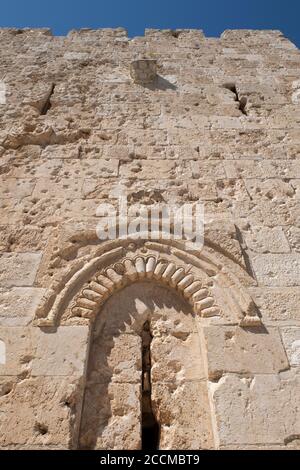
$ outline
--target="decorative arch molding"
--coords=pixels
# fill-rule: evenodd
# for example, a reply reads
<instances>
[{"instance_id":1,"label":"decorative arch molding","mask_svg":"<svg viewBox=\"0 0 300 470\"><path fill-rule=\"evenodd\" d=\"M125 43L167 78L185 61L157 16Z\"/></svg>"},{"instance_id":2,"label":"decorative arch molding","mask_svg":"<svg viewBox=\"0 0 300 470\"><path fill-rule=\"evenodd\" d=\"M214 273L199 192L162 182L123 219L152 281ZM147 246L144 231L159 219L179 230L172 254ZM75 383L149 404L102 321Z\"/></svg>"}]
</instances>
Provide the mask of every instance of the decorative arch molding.
<instances>
[{"instance_id":1,"label":"decorative arch molding","mask_svg":"<svg viewBox=\"0 0 300 470\"><path fill-rule=\"evenodd\" d=\"M63 324L70 324L93 321L107 299L119 290L135 282L146 281L156 282L172 289L183 296L192 306L195 313L202 317L214 317L227 324L238 324L244 327L252 327L261 325L261 320L257 314L257 308L249 295L233 273L222 263L204 248L200 253L186 251L180 242L172 240L146 241L114 240L116 241L104 243L101 248L102 254L80 264L60 290L57 283L52 287L48 296L38 308L34 324L41 327ZM238 265L242 280L245 279L245 271Z\"/></svg>"}]
</instances>

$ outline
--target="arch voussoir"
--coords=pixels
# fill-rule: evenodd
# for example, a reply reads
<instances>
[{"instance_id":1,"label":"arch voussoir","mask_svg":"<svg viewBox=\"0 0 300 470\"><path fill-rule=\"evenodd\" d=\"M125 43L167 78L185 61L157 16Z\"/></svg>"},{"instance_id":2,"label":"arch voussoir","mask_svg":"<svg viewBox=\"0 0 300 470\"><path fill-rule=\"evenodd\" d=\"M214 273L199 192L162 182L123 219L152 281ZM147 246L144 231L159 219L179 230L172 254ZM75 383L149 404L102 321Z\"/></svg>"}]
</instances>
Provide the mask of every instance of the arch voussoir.
<instances>
[{"instance_id":1,"label":"arch voussoir","mask_svg":"<svg viewBox=\"0 0 300 470\"><path fill-rule=\"evenodd\" d=\"M184 262L184 253L180 252L177 247L172 251L163 246L159 252L157 242L150 250L145 248L129 253L125 250L118 251L113 260L101 266L101 259L96 259L94 265L94 273L92 260L88 265L88 277L84 279L84 268L80 275L75 274L76 286L72 286L72 280L69 281L69 288L61 296L45 318L36 319L36 324L40 326L55 325L60 319L69 320L74 317L78 317L93 320L101 309L102 305L116 292L135 282L144 281L154 281L176 291L191 305L195 313L203 318L216 317L222 317L223 311L215 296L214 289L217 277L220 273L224 277L224 268L209 260L205 254L202 258L195 258L195 263L192 256L185 255L188 262ZM253 326L260 325L261 321L253 308L253 302L251 298L239 290L240 286L233 286L233 290L239 291L238 300L234 300L238 317L238 323L243 326ZM68 304L68 315L60 311L60 307L66 303L63 297L70 297ZM79 277L85 280L79 288L77 288Z\"/></svg>"}]
</instances>

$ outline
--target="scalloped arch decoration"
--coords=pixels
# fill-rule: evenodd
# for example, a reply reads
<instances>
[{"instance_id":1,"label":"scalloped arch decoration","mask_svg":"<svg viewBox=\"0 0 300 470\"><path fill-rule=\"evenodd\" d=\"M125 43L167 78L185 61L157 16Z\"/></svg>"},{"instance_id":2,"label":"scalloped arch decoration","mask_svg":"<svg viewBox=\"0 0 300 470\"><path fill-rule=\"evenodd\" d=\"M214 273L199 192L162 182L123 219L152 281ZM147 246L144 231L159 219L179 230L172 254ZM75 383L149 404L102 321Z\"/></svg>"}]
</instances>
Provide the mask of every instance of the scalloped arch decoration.
<instances>
[{"instance_id":1,"label":"scalloped arch decoration","mask_svg":"<svg viewBox=\"0 0 300 470\"><path fill-rule=\"evenodd\" d=\"M139 255L134 258L127 258L104 269L101 273L96 275L82 291L80 296L71 310L75 316L89 317L93 316L101 305L115 292L128 285L137 281L148 280L154 280L175 289L182 294L185 299L193 306L195 313L201 313L201 315L207 317L220 315L220 310L214 303L214 299L211 295L207 286L193 275L186 271L184 267L176 265L175 263L164 258L157 258L153 255L145 256Z\"/></svg>"},{"instance_id":2,"label":"scalloped arch decoration","mask_svg":"<svg viewBox=\"0 0 300 470\"><path fill-rule=\"evenodd\" d=\"M220 262L211 258L210 254L204 252L197 255L182 250L178 244L170 247L170 243L146 242L136 245L132 243L126 246L110 246L107 251L85 263L67 282L62 290L55 296L55 300L49 310L46 317L36 317L35 326L53 326L63 321L67 322L74 317L93 320L101 309L106 300L119 290L133 283L143 281L152 281L173 289L184 297L192 306L194 312L202 317L222 317L227 304L228 315L232 317L232 322L249 327L262 325L252 299L235 278ZM215 293L219 286L223 292L221 298L216 299ZM45 308L38 309L44 312Z\"/></svg>"}]
</instances>

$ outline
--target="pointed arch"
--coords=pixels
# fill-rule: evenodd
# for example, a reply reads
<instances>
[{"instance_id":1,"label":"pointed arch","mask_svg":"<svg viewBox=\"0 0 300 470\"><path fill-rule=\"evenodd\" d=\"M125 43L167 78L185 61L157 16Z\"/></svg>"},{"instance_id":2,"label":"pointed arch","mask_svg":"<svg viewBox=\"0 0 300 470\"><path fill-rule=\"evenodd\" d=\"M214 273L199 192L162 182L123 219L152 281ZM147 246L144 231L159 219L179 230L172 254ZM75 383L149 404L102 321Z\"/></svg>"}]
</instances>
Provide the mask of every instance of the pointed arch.
<instances>
[{"instance_id":1,"label":"pointed arch","mask_svg":"<svg viewBox=\"0 0 300 470\"><path fill-rule=\"evenodd\" d=\"M250 327L261 325L261 320L258 315L254 302L239 281L237 276L230 271L229 266L222 262L205 248L199 252L187 251L178 241L170 240L149 241L145 240L132 241L116 240L112 242L103 243L99 256L94 256L88 261L80 264L66 282L54 283L48 294L38 309L34 324L38 326L54 326L62 323L67 324L90 321L94 319L107 299L119 290L135 282L147 280L168 286L181 294L192 306L196 314L202 317L218 317L225 322ZM243 280L249 275L237 264L235 269Z\"/></svg>"}]
</instances>

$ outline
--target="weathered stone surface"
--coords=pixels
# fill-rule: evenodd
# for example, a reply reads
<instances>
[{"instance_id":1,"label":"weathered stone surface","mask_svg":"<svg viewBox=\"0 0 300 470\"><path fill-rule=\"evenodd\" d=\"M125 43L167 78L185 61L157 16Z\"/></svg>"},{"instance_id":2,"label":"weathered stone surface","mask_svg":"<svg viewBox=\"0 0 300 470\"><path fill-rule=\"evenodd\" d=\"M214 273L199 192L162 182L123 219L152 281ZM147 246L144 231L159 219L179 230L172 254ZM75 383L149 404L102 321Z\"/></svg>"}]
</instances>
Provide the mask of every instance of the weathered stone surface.
<instances>
[{"instance_id":1,"label":"weathered stone surface","mask_svg":"<svg viewBox=\"0 0 300 470\"><path fill-rule=\"evenodd\" d=\"M300 328L294 327L296 328L281 328L281 332L284 345L288 356L289 362L291 366L300 367Z\"/></svg>"},{"instance_id":2,"label":"weathered stone surface","mask_svg":"<svg viewBox=\"0 0 300 470\"><path fill-rule=\"evenodd\" d=\"M74 326L70 327L62 327L55 331L49 329L37 330L35 335L36 347L36 353L32 363L32 376L61 376L80 377L84 374L85 360L87 352L88 337L89 337L88 327L82 326Z\"/></svg>"},{"instance_id":3,"label":"weathered stone surface","mask_svg":"<svg viewBox=\"0 0 300 470\"><path fill-rule=\"evenodd\" d=\"M300 170L298 162L282 161L268 161L248 160L244 160L239 162L233 161L232 162L228 161L224 162L224 164L228 178L262 178L266 175L270 178L282 177L285 178L295 178L300 177Z\"/></svg>"},{"instance_id":4,"label":"weathered stone surface","mask_svg":"<svg viewBox=\"0 0 300 470\"><path fill-rule=\"evenodd\" d=\"M300 227L296 227L292 226L286 229L287 238L293 251L300 252Z\"/></svg>"},{"instance_id":5,"label":"weathered stone surface","mask_svg":"<svg viewBox=\"0 0 300 470\"><path fill-rule=\"evenodd\" d=\"M247 378L243 378L233 375L228 375L220 379L219 383L212 383L210 387L215 405L217 422L219 433L220 445L247 445L251 444L256 446L265 445L288 444L299 435L299 389L300 385L298 375L284 373L284 375L259 375Z\"/></svg>"},{"instance_id":6,"label":"weathered stone surface","mask_svg":"<svg viewBox=\"0 0 300 470\"><path fill-rule=\"evenodd\" d=\"M18 199L22 199L27 196L31 195L34 189L36 181L33 179L31 179L10 178L5 181L1 182L0 195L1 199L7 199L13 197Z\"/></svg>"},{"instance_id":7,"label":"weathered stone surface","mask_svg":"<svg viewBox=\"0 0 300 470\"><path fill-rule=\"evenodd\" d=\"M279 332L277 328L271 328L254 331L250 329L249 330L238 327L214 327L204 327L204 335L207 347L208 374L212 380L218 378L226 373L249 374L258 374L277 373L283 370L288 369L289 365L281 340Z\"/></svg>"},{"instance_id":8,"label":"weathered stone surface","mask_svg":"<svg viewBox=\"0 0 300 470\"><path fill-rule=\"evenodd\" d=\"M141 363L141 340L140 336L133 334L120 334L114 338L108 337L100 337L93 338L93 343L90 355L89 372L90 370L89 381L101 384L113 381L125 383L140 383L142 366Z\"/></svg>"},{"instance_id":9,"label":"weathered stone surface","mask_svg":"<svg viewBox=\"0 0 300 470\"><path fill-rule=\"evenodd\" d=\"M0 257L1 266L0 267L0 285L8 287L18 286L23 287L32 286L34 283L36 275L41 259L41 253L3 253Z\"/></svg>"},{"instance_id":10,"label":"weathered stone surface","mask_svg":"<svg viewBox=\"0 0 300 470\"><path fill-rule=\"evenodd\" d=\"M152 394L154 411L161 426L160 449L209 449L213 447L212 429L208 399L207 394L207 386L206 382L188 382L182 385L170 384L153 384Z\"/></svg>"},{"instance_id":11,"label":"weathered stone surface","mask_svg":"<svg viewBox=\"0 0 300 470\"><path fill-rule=\"evenodd\" d=\"M24 251L31 252L42 251L46 246L51 230L49 227L36 226L24 225L13 225L8 223L7 225L2 225L0 228L0 252L16 252L23 253ZM26 222L29 218L26 213L27 209L24 208L24 217L22 222ZM33 208L32 210L33 214L36 214Z\"/></svg>"},{"instance_id":12,"label":"weathered stone surface","mask_svg":"<svg viewBox=\"0 0 300 470\"><path fill-rule=\"evenodd\" d=\"M205 376L204 366L202 358L199 358L199 353L201 346L198 333L184 333L182 334L173 332L173 335L161 335L154 337L151 343L151 358L152 362L151 377L152 383L175 382L181 382L199 380L203 379Z\"/></svg>"},{"instance_id":13,"label":"weathered stone surface","mask_svg":"<svg viewBox=\"0 0 300 470\"><path fill-rule=\"evenodd\" d=\"M288 254L284 255L280 254L269 255L268 253L263 255L251 255L251 262L259 283L266 286L276 286L280 287L287 286L298 286L300 282L300 254Z\"/></svg>"},{"instance_id":14,"label":"weathered stone surface","mask_svg":"<svg viewBox=\"0 0 300 470\"><path fill-rule=\"evenodd\" d=\"M175 170L176 166L173 161L168 161L164 160L160 161L145 161L141 160L133 163L123 164L120 168L120 176L123 177L141 179L157 179L157 175L158 177L167 179L171 178L175 178L176 174Z\"/></svg>"},{"instance_id":15,"label":"weathered stone surface","mask_svg":"<svg viewBox=\"0 0 300 470\"><path fill-rule=\"evenodd\" d=\"M36 346L35 337L36 330L32 328L18 327L0 327L0 338L5 351L2 355L2 360L0 366L0 376L20 376L27 375L28 371L31 369L32 361L35 355Z\"/></svg>"},{"instance_id":16,"label":"weathered stone surface","mask_svg":"<svg viewBox=\"0 0 300 470\"><path fill-rule=\"evenodd\" d=\"M283 230L281 227L251 227L250 231L245 232L245 242L248 249L257 253L290 253L290 248L287 239Z\"/></svg>"},{"instance_id":17,"label":"weathered stone surface","mask_svg":"<svg viewBox=\"0 0 300 470\"><path fill-rule=\"evenodd\" d=\"M140 385L124 383L111 383L105 384L93 384L89 385L85 392L84 406L83 411L79 446L83 449L133 450L141 448L140 423Z\"/></svg>"},{"instance_id":18,"label":"weathered stone surface","mask_svg":"<svg viewBox=\"0 0 300 470\"><path fill-rule=\"evenodd\" d=\"M260 311L266 321L285 321L296 322L300 321L300 292L298 287L266 287L262 288L254 287L250 287L249 291Z\"/></svg>"},{"instance_id":19,"label":"weathered stone surface","mask_svg":"<svg viewBox=\"0 0 300 470\"><path fill-rule=\"evenodd\" d=\"M46 290L41 288L21 287L16 287L9 289L0 289L0 325L5 326L24 326L34 319L36 309Z\"/></svg>"},{"instance_id":20,"label":"weathered stone surface","mask_svg":"<svg viewBox=\"0 0 300 470\"><path fill-rule=\"evenodd\" d=\"M0 102L6 94L0 108L0 348L0 449L59 449L70 448L107 449L285 449L300 449L299 389L300 269L300 171L299 50L278 31L227 30L218 38L205 38L201 30L145 30L145 37L129 39L124 28L71 31L66 37L52 36L48 29L0 29ZM146 240L100 240L95 229L105 218L98 207L109 202L119 214L119 196L127 198L128 208L137 210L187 204L195 210L198 202L204 206L204 246L196 248L181 240L156 235ZM134 216L132 212L127 222L133 224Z\"/></svg>"},{"instance_id":21,"label":"weathered stone surface","mask_svg":"<svg viewBox=\"0 0 300 470\"><path fill-rule=\"evenodd\" d=\"M66 449L72 447L73 436L69 426L73 418L77 402L81 395L81 390L79 384L68 379L48 377L28 378L18 381L12 377L1 378L1 390L0 403L2 412L0 419L0 438L1 448L12 448L16 447L29 449L39 446L44 448L48 446L57 446ZM77 424L73 423L75 429Z\"/></svg>"}]
</instances>

